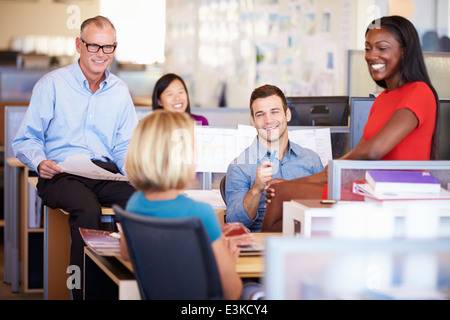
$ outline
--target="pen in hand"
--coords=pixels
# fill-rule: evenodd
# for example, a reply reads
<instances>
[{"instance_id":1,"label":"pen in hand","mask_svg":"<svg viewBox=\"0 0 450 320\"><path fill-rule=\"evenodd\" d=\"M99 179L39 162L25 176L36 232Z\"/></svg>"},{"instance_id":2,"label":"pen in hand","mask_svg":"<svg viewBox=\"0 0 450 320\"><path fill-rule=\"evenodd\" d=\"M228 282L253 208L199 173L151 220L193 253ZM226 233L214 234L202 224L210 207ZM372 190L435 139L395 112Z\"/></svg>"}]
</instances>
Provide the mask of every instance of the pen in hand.
<instances>
[{"instance_id":1,"label":"pen in hand","mask_svg":"<svg viewBox=\"0 0 450 320\"><path fill-rule=\"evenodd\" d=\"M277 150L274 150L271 156L270 161L273 162L275 158L275 156L277 152Z\"/></svg>"}]
</instances>

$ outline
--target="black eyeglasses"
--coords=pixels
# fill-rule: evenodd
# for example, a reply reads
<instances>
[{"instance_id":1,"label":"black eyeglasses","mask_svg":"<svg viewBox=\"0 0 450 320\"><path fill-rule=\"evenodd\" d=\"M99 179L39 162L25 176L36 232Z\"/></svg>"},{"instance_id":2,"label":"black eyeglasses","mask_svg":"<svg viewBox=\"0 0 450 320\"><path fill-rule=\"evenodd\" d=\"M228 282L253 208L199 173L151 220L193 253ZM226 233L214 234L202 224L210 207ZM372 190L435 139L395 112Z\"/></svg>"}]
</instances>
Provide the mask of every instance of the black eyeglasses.
<instances>
[{"instance_id":1,"label":"black eyeglasses","mask_svg":"<svg viewBox=\"0 0 450 320\"><path fill-rule=\"evenodd\" d=\"M105 45L101 46L97 44L90 44L86 43L83 39L79 38L86 47L88 52L93 53L97 53L101 48L104 54L110 54L114 52L116 48L116 44L115 43L112 45Z\"/></svg>"}]
</instances>

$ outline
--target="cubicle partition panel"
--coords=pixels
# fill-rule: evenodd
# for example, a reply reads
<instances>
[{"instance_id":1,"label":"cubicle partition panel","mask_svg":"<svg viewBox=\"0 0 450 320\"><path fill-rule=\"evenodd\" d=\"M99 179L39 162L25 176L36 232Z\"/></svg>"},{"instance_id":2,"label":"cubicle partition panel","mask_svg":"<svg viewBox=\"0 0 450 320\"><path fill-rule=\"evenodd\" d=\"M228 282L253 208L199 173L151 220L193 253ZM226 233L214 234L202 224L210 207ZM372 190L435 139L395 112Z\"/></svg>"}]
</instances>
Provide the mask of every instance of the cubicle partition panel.
<instances>
[{"instance_id":1,"label":"cubicle partition panel","mask_svg":"<svg viewBox=\"0 0 450 320\"><path fill-rule=\"evenodd\" d=\"M29 106L6 106L5 109L5 159L12 157L14 157L14 153L12 149L12 142L15 136L19 129L26 112Z\"/></svg>"},{"instance_id":2,"label":"cubicle partition panel","mask_svg":"<svg viewBox=\"0 0 450 320\"><path fill-rule=\"evenodd\" d=\"M191 107L191 113L204 116L207 119L210 126L236 126L240 124L243 125L251 125L251 117L249 108L228 108L230 107L222 108L218 107L214 108L209 108Z\"/></svg>"},{"instance_id":3,"label":"cubicle partition panel","mask_svg":"<svg viewBox=\"0 0 450 320\"><path fill-rule=\"evenodd\" d=\"M0 101L6 102L19 101L29 101L31 97L33 88L39 79L52 69L19 69L14 66L0 66Z\"/></svg>"},{"instance_id":4,"label":"cubicle partition panel","mask_svg":"<svg viewBox=\"0 0 450 320\"><path fill-rule=\"evenodd\" d=\"M325 238L305 239L293 237L273 237L266 240L265 269L265 285L266 299L273 300L390 300L398 299L403 300L447 300L450 286L450 239L365 239Z\"/></svg>"},{"instance_id":5,"label":"cubicle partition panel","mask_svg":"<svg viewBox=\"0 0 450 320\"><path fill-rule=\"evenodd\" d=\"M208 120L209 126L231 127L239 124L244 125L251 125L250 114L250 110L247 108L206 108L192 107L190 113L203 116ZM152 107L148 106L135 106L139 121L148 115L153 111Z\"/></svg>"},{"instance_id":6,"label":"cubicle partition panel","mask_svg":"<svg viewBox=\"0 0 450 320\"><path fill-rule=\"evenodd\" d=\"M333 160L329 162L328 173L328 195L329 199L338 200L350 200L361 201L365 199L361 196L357 195L352 192L353 182L358 181L365 181L365 172L368 170L428 170L441 182L441 186L445 189L450 190L450 161L361 161L339 160Z\"/></svg>"},{"instance_id":7,"label":"cubicle partition panel","mask_svg":"<svg viewBox=\"0 0 450 320\"><path fill-rule=\"evenodd\" d=\"M135 108L139 121L141 120L152 112L152 108L150 107L140 106L136 106Z\"/></svg>"},{"instance_id":8,"label":"cubicle partition panel","mask_svg":"<svg viewBox=\"0 0 450 320\"><path fill-rule=\"evenodd\" d=\"M11 284L13 293L19 291L20 270L19 259L19 221L20 209L19 196L20 190L19 181L20 170L18 167L10 165L8 159L15 157L11 145L12 141L20 126L27 109L27 106L21 106L5 107L5 108L4 138L5 136L4 164L5 180L4 203L5 226L4 230L5 258L5 282Z\"/></svg>"}]
</instances>

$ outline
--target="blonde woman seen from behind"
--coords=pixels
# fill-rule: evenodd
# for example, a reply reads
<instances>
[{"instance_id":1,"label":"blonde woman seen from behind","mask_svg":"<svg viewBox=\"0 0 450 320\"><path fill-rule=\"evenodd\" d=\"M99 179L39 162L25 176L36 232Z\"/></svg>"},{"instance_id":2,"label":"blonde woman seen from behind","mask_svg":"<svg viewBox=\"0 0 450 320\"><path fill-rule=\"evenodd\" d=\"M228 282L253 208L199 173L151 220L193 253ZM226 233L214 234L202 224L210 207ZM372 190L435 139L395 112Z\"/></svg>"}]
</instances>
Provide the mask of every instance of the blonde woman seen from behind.
<instances>
[{"instance_id":1,"label":"blonde woman seen from behind","mask_svg":"<svg viewBox=\"0 0 450 320\"><path fill-rule=\"evenodd\" d=\"M135 131L130 143L126 160L126 171L131 183L137 190L127 203L126 210L134 213L165 218L181 218L196 216L201 219L210 238L212 247L216 260L221 280L224 298L228 300L238 299L242 290L242 282L237 274L235 264L240 251L223 237L219 221L212 207L208 204L196 201L187 197L183 193L189 182L195 175L196 153L194 135L194 120L186 113L178 113L156 110L141 121Z\"/></svg>"}]
</instances>

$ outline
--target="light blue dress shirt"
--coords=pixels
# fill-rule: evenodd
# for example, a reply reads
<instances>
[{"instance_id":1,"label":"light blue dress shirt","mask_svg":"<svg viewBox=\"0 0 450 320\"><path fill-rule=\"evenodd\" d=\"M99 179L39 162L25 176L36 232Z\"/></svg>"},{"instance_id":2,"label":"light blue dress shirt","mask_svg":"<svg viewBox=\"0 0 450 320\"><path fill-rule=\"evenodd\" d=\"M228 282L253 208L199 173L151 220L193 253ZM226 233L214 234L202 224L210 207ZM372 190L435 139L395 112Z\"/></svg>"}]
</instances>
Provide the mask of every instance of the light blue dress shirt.
<instances>
[{"instance_id":1,"label":"light blue dress shirt","mask_svg":"<svg viewBox=\"0 0 450 320\"><path fill-rule=\"evenodd\" d=\"M37 172L38 165L44 160L49 159L59 163L72 155L89 154L91 159L115 163L121 172L125 175L124 164L130 138L138 122L138 118L127 85L121 80L106 69L105 73L106 79L100 84L100 88L94 93L89 89L89 84L77 62L71 65L52 71L40 79L33 89L30 104L20 128L12 143L13 149L17 158L31 169Z\"/></svg>"},{"instance_id":2,"label":"light blue dress shirt","mask_svg":"<svg viewBox=\"0 0 450 320\"><path fill-rule=\"evenodd\" d=\"M255 218L252 221L248 216L243 205L243 199L254 184L256 177L257 168L265 161L270 161L271 153L260 144L256 137L252 144L245 150L229 165L226 175L226 199L227 203L226 218L226 222L242 222L251 232L260 232L265 212L265 191L262 193ZM304 148L290 141L288 151L281 161L274 159L273 178L278 178L290 180L318 173L324 170L320 157L316 153L309 149Z\"/></svg>"}]
</instances>

